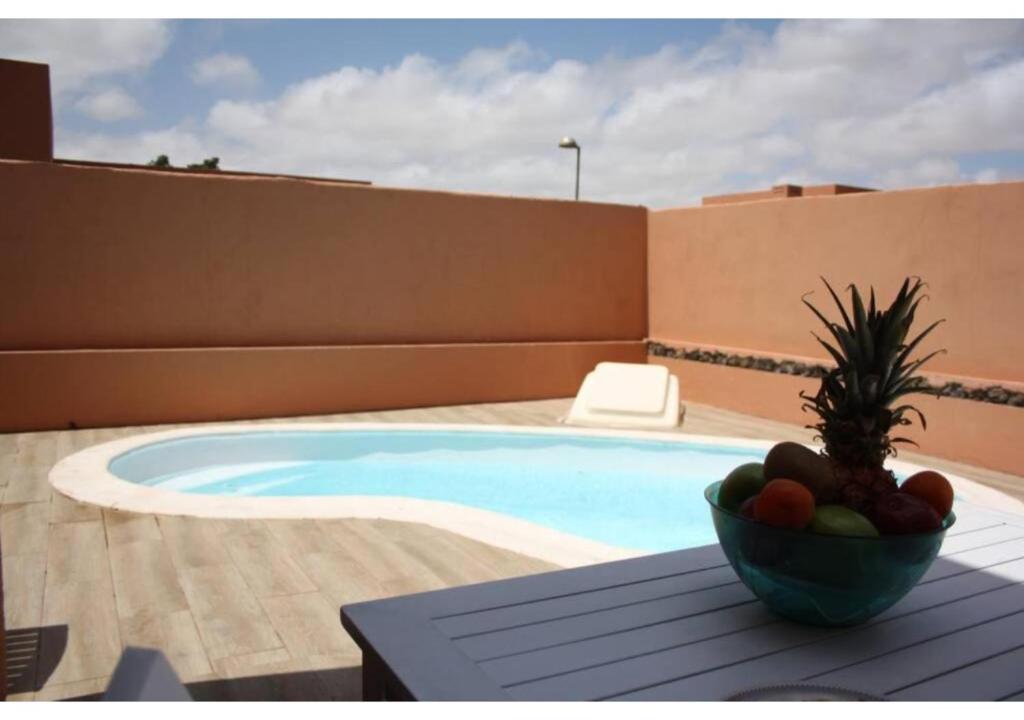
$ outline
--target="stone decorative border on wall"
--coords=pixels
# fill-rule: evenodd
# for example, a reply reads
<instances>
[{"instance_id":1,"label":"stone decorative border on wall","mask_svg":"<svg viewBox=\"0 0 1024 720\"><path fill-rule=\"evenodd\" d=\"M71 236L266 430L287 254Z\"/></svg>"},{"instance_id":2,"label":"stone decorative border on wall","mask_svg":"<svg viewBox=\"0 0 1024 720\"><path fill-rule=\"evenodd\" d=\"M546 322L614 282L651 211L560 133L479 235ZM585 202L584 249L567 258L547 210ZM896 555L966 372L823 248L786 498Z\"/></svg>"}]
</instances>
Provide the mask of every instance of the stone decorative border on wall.
<instances>
[{"instance_id":1,"label":"stone decorative border on wall","mask_svg":"<svg viewBox=\"0 0 1024 720\"><path fill-rule=\"evenodd\" d=\"M697 348L685 348L669 346L659 342L647 341L647 356L685 360L804 377L821 378L831 369L828 365L817 363L807 363L794 360L781 360L767 356L747 355ZM952 381L939 385L928 383L921 389L935 395L1016 407L1024 407L1024 393L997 385L970 387Z\"/></svg>"}]
</instances>

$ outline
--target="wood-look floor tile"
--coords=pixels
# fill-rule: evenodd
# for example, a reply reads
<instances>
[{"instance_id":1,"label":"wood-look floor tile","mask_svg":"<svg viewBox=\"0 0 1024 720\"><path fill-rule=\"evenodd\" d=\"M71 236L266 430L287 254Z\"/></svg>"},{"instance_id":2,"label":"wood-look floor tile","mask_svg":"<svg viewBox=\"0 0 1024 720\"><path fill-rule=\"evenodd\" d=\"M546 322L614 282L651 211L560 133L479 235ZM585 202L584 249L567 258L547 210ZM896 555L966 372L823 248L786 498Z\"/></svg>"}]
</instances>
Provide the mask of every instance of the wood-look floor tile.
<instances>
[{"instance_id":1,"label":"wood-look floor tile","mask_svg":"<svg viewBox=\"0 0 1024 720\"><path fill-rule=\"evenodd\" d=\"M329 552L341 549L335 540L319 526L317 522L312 520L264 520L267 529L279 542L282 548L292 556L304 554L323 552Z\"/></svg>"},{"instance_id":2,"label":"wood-look floor tile","mask_svg":"<svg viewBox=\"0 0 1024 720\"><path fill-rule=\"evenodd\" d=\"M125 512L108 508L104 508L102 512L109 546L145 540L163 540L156 516Z\"/></svg>"},{"instance_id":3,"label":"wood-look floor tile","mask_svg":"<svg viewBox=\"0 0 1024 720\"><path fill-rule=\"evenodd\" d=\"M388 593L372 572L355 561L346 551L300 555L296 559L306 575L328 599L338 606L383 597Z\"/></svg>"},{"instance_id":4,"label":"wood-look floor tile","mask_svg":"<svg viewBox=\"0 0 1024 720\"><path fill-rule=\"evenodd\" d=\"M4 581L4 602L5 622L7 629L26 628L35 628L41 624L46 574L46 554L7 554L5 547L2 559L2 569Z\"/></svg>"},{"instance_id":5,"label":"wood-look floor tile","mask_svg":"<svg viewBox=\"0 0 1024 720\"><path fill-rule=\"evenodd\" d=\"M340 622L339 607L325 597L322 593L316 592L297 595L265 598L261 601L274 627L292 656L297 658L318 655L345 655L358 656L360 652L354 642L343 629Z\"/></svg>"},{"instance_id":6,"label":"wood-look floor tile","mask_svg":"<svg viewBox=\"0 0 1024 720\"><path fill-rule=\"evenodd\" d=\"M55 491L51 495L50 516L50 523L57 523L102 520L102 510L97 506L79 502Z\"/></svg>"},{"instance_id":7,"label":"wood-look floor tile","mask_svg":"<svg viewBox=\"0 0 1024 720\"><path fill-rule=\"evenodd\" d=\"M188 604L179 582L177 573L163 540L142 540L136 542L114 545L109 548L110 564L119 617L126 618L138 615L157 616L188 609Z\"/></svg>"},{"instance_id":8,"label":"wood-look floor tile","mask_svg":"<svg viewBox=\"0 0 1024 720\"><path fill-rule=\"evenodd\" d=\"M211 664L216 674L222 678L243 677L262 674L268 668L291 662L293 658L286 648L282 646L274 649L245 654L230 656L214 659Z\"/></svg>"},{"instance_id":9,"label":"wood-look floor tile","mask_svg":"<svg viewBox=\"0 0 1024 720\"><path fill-rule=\"evenodd\" d=\"M332 535L340 547L370 570L383 586L416 587L423 590L445 587L445 582L402 547L392 542L367 520L346 520L342 521L327 521L322 523L324 530Z\"/></svg>"},{"instance_id":10,"label":"wood-look floor tile","mask_svg":"<svg viewBox=\"0 0 1024 720\"><path fill-rule=\"evenodd\" d=\"M199 518L160 515L158 519L158 525L173 562L179 572L189 569L232 564L231 558L221 541L221 525Z\"/></svg>"},{"instance_id":11,"label":"wood-look floor tile","mask_svg":"<svg viewBox=\"0 0 1024 720\"><path fill-rule=\"evenodd\" d=\"M194 698L204 700L244 700L253 701L276 700L299 700L312 701L333 699L331 687L326 684L320 672L303 659L293 658L286 649L281 649L215 660L213 664L221 680L195 683L189 686Z\"/></svg>"},{"instance_id":12,"label":"wood-look floor tile","mask_svg":"<svg viewBox=\"0 0 1024 720\"><path fill-rule=\"evenodd\" d=\"M37 699L35 690L23 692L9 693L6 698L6 702L29 702Z\"/></svg>"},{"instance_id":13,"label":"wood-look floor tile","mask_svg":"<svg viewBox=\"0 0 1024 720\"><path fill-rule=\"evenodd\" d=\"M48 502L52 493L52 489L48 481L48 469L19 464L10 471L3 493L3 504L43 502Z\"/></svg>"},{"instance_id":14,"label":"wood-look floor tile","mask_svg":"<svg viewBox=\"0 0 1024 720\"><path fill-rule=\"evenodd\" d=\"M211 661L228 656L246 654L282 647L282 642L274 630L265 612L239 572L232 564L180 569L179 578L208 657Z\"/></svg>"},{"instance_id":15,"label":"wood-look floor tile","mask_svg":"<svg viewBox=\"0 0 1024 720\"><path fill-rule=\"evenodd\" d=\"M280 547L276 538L267 530L256 532L248 532L224 536L222 540L235 564L257 597L268 597L310 592L316 591L316 587L286 550Z\"/></svg>"},{"instance_id":16,"label":"wood-look floor tile","mask_svg":"<svg viewBox=\"0 0 1024 720\"><path fill-rule=\"evenodd\" d=\"M121 652L121 645L115 603L109 577L93 580L78 580L51 583L51 576L47 575L43 609L43 626L67 626L66 645L62 647L58 635L44 636L40 654L40 665L46 667L57 665L47 684L58 684L107 676L112 673Z\"/></svg>"},{"instance_id":17,"label":"wood-look floor tile","mask_svg":"<svg viewBox=\"0 0 1024 720\"><path fill-rule=\"evenodd\" d=\"M122 618L120 622L122 643L126 646L134 646L160 648L183 683L211 676L214 672L200 638L195 622L189 610L182 610L160 615L144 613L130 618Z\"/></svg>"},{"instance_id":18,"label":"wood-look floor tile","mask_svg":"<svg viewBox=\"0 0 1024 720\"><path fill-rule=\"evenodd\" d=\"M22 503L4 504L0 509L0 549L5 557L22 554L45 554L47 550L49 527L49 508L47 502Z\"/></svg>"},{"instance_id":19,"label":"wood-look floor tile","mask_svg":"<svg viewBox=\"0 0 1024 720\"><path fill-rule=\"evenodd\" d=\"M109 579L109 570L105 534L102 522L98 521L78 522L49 525L47 552L47 587L78 581L92 581L100 579Z\"/></svg>"},{"instance_id":20,"label":"wood-look floor tile","mask_svg":"<svg viewBox=\"0 0 1024 720\"><path fill-rule=\"evenodd\" d=\"M38 701L67 701L88 699L89 700L99 699L109 685L110 677L106 676L79 681L57 684L50 684L35 693L34 699Z\"/></svg>"},{"instance_id":21,"label":"wood-look floor tile","mask_svg":"<svg viewBox=\"0 0 1024 720\"><path fill-rule=\"evenodd\" d=\"M447 585L454 586L498 579L502 576L491 564L473 555L470 549L472 541L419 524L377 523L373 526L380 531L382 536L401 547Z\"/></svg>"}]
</instances>

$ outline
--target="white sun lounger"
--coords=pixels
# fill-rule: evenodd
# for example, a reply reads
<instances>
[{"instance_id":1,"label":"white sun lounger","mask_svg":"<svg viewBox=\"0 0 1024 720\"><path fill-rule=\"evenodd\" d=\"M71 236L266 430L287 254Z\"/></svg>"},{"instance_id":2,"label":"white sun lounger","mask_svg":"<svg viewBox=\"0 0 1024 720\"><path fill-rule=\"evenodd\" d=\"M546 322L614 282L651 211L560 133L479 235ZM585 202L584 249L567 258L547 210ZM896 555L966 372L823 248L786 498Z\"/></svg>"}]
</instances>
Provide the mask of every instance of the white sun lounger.
<instances>
[{"instance_id":1,"label":"white sun lounger","mask_svg":"<svg viewBox=\"0 0 1024 720\"><path fill-rule=\"evenodd\" d=\"M678 379L663 366L642 364L602 362L586 376L565 423L573 425L599 427L666 429L678 427L680 414Z\"/></svg>"}]
</instances>

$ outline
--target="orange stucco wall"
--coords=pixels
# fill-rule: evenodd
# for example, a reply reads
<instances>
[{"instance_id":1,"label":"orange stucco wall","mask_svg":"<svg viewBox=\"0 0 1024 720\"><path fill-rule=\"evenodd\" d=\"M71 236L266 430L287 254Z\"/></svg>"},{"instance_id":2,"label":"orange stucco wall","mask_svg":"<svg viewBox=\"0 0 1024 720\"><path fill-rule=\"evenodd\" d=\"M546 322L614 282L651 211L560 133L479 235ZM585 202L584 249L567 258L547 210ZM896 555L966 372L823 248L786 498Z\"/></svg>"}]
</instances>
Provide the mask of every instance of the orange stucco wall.
<instances>
[{"instance_id":1,"label":"orange stucco wall","mask_svg":"<svg viewBox=\"0 0 1024 720\"><path fill-rule=\"evenodd\" d=\"M930 299L921 306L917 322L920 328L933 319L947 320L924 345L949 349L928 366L936 372L999 381L1024 381L1024 334L1013 331L1014 320L1024 314L1022 230L1024 223L1024 182L1016 182L757 202L651 212L649 218L650 337L697 345L727 346L761 352L826 358L809 332L819 330L819 323L801 301L802 294L813 290L812 301L829 315L831 302L818 276L825 276L839 291L851 282L863 288L873 283L882 300L891 300L904 276L918 275L928 282Z\"/></svg>"},{"instance_id":2,"label":"orange stucco wall","mask_svg":"<svg viewBox=\"0 0 1024 720\"><path fill-rule=\"evenodd\" d=\"M814 290L811 300L831 318L838 314L818 276L826 276L838 291L853 283L863 288L874 283L880 299L888 303L904 277L917 274L927 281L930 299L920 306L917 328L941 317L947 320L922 344L922 349L947 348L926 367L940 380L957 380L969 384L1001 384L1019 389L1024 377L1024 335L1014 329L1024 310L1024 254L1020 246L1024 215L1024 182L752 202L651 212L648 220L650 338L667 344L800 359L828 359L810 333L825 330L801 301L802 294ZM1024 409L962 400L916 396L909 399L928 414L928 432L911 431L924 452L1017 474L1024 473ZM796 393L817 388L816 380L751 370L651 358L680 372L684 398L787 422L806 423Z\"/></svg>"},{"instance_id":3,"label":"orange stucco wall","mask_svg":"<svg viewBox=\"0 0 1024 720\"><path fill-rule=\"evenodd\" d=\"M603 359L643 362L646 331L646 209L635 207L398 190L293 179L185 174L0 160L0 307L0 431L277 416L574 395L585 373Z\"/></svg>"},{"instance_id":4,"label":"orange stucco wall","mask_svg":"<svg viewBox=\"0 0 1024 720\"><path fill-rule=\"evenodd\" d=\"M0 214L0 290L5 316L0 329L0 350L134 348L643 339L646 332L646 210L636 207L399 190L280 179L204 176L0 161L0 195L9 211Z\"/></svg>"},{"instance_id":5,"label":"orange stucco wall","mask_svg":"<svg viewBox=\"0 0 1024 720\"><path fill-rule=\"evenodd\" d=\"M0 352L0 386L4 395L0 408L0 432L36 428L93 427L203 420L209 421L325 414L335 412L563 397L575 393L583 376L599 361L644 362L644 343L634 342L449 344L434 345L260 348L219 348Z\"/></svg>"},{"instance_id":6,"label":"orange stucco wall","mask_svg":"<svg viewBox=\"0 0 1024 720\"><path fill-rule=\"evenodd\" d=\"M0 158L47 161L53 158L53 133L49 73L49 65L0 59Z\"/></svg>"}]
</instances>

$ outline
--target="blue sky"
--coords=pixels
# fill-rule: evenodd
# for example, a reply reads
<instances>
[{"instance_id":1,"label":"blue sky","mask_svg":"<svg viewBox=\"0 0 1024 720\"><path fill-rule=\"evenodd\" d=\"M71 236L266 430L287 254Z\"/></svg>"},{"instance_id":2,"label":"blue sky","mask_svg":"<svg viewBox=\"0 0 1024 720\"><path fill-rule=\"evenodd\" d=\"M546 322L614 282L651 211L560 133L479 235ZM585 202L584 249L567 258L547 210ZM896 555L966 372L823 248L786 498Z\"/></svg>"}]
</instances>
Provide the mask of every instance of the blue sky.
<instances>
[{"instance_id":1,"label":"blue sky","mask_svg":"<svg viewBox=\"0 0 1024 720\"><path fill-rule=\"evenodd\" d=\"M119 128L130 131L155 126L159 118L202 116L218 98L218 88L197 86L190 78L189 68L201 59L221 52L245 56L258 68L263 82L242 95L251 98L273 98L293 82L330 72L346 65L379 69L400 63L405 56L418 53L446 62L453 62L477 47L503 47L522 40L543 53L527 65L539 68L546 60L561 58L592 61L610 54L625 57L642 56L671 43L695 50L719 33L724 20L633 20L629 21L563 20L183 20L174 24L174 39L163 56L153 64L145 76L136 79L136 95L150 111L143 117L124 121ZM78 112L66 112L60 117L65 127L76 130L102 130L104 124ZM743 23L770 30L779 22L756 20Z\"/></svg>"},{"instance_id":2,"label":"blue sky","mask_svg":"<svg viewBox=\"0 0 1024 720\"><path fill-rule=\"evenodd\" d=\"M662 206L697 203L701 195L766 187L779 182L850 182L885 188L1022 178L1024 162L1024 25L1019 21L561 21L355 21L0 21L0 56L49 62L54 80L57 152L64 157L142 162L164 151L180 165L218 154L222 167L370 179L378 184L558 197L571 190L571 157L556 147L557 137L572 133L583 145L582 195L594 199Z\"/></svg>"}]
</instances>

